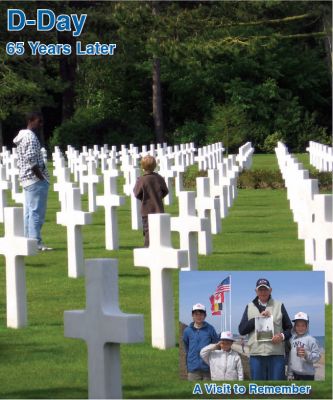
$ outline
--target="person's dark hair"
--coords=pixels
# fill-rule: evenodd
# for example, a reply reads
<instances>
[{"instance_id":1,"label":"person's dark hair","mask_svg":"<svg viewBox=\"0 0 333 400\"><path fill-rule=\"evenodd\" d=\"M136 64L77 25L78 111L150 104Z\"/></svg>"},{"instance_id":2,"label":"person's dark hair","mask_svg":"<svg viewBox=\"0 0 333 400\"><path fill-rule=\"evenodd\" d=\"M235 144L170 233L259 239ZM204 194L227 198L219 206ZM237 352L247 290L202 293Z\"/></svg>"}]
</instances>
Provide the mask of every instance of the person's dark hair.
<instances>
[{"instance_id":1,"label":"person's dark hair","mask_svg":"<svg viewBox=\"0 0 333 400\"><path fill-rule=\"evenodd\" d=\"M42 121L43 117L43 116L41 112L37 111L33 111L28 113L27 112L25 119L26 119L26 123L28 123L37 119L41 119Z\"/></svg>"},{"instance_id":2,"label":"person's dark hair","mask_svg":"<svg viewBox=\"0 0 333 400\"><path fill-rule=\"evenodd\" d=\"M193 316L194 312L198 311L203 314L206 315L207 315L206 312L207 311L201 310L192 310L192 314Z\"/></svg>"}]
</instances>

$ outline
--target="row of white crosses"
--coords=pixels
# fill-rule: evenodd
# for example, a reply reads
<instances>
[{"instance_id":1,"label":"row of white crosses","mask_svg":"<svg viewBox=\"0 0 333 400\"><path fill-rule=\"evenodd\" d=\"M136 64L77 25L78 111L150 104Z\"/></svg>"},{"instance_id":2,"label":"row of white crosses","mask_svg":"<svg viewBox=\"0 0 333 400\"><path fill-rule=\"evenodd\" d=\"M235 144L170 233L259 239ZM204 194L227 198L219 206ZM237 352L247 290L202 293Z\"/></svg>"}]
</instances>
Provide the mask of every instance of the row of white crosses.
<instances>
[{"instance_id":1,"label":"row of white crosses","mask_svg":"<svg viewBox=\"0 0 333 400\"><path fill-rule=\"evenodd\" d=\"M294 220L298 225L298 238L305 241L305 262L313 266L313 270L325 271L325 302L331 304L332 300L333 270L333 253L332 249L333 235L333 196L328 194L319 194L318 179L309 179L309 171L305 169L302 164L298 162L295 156L289 154L288 149L283 143L279 142L275 150L282 175L284 179L287 190L287 195L290 202L290 207L293 213Z\"/></svg>"},{"instance_id":2,"label":"row of white crosses","mask_svg":"<svg viewBox=\"0 0 333 400\"><path fill-rule=\"evenodd\" d=\"M111 318L119 314L118 302L114 301L109 313L105 312L106 305L111 302L96 301L96 293L100 292L104 294L105 290L100 291L100 286L106 279L102 273L98 271L99 267L105 269L103 262L99 259L95 264L89 277L87 275L87 310L69 313L65 319L65 324L68 336L84 338L88 342L89 354L89 396L94 398L121 397L120 369L119 356L119 342L137 341L137 338L129 337L125 340L121 332L134 332L140 330L138 323L129 329L129 317L120 317L124 322L118 334L112 332L111 337L104 336ZM174 345L175 340L174 329L170 329L170 321L174 322L172 301L173 299L171 277L166 271L171 268L188 267L188 251L172 249L170 237L170 217L165 215L158 216L157 224L150 220L151 229L161 234L156 236L156 244L152 239L152 246L148 249L138 249L139 253L143 251L155 252L155 256L146 255L141 262L137 260L136 265L152 266L147 260L151 260L154 264L152 271L152 298L158 288L161 296L157 302L152 302L152 328L153 345L160 348L166 348ZM69 231L68 236L72 238L71 243L77 243L76 237L80 226L89 222L89 214L81 211L79 189L74 187L70 182L66 182L64 208L57 216L59 222L66 224ZM194 196L187 192L180 192L181 196L189 203L188 198L192 198L192 205L186 207L186 212L190 209L193 215L193 204ZM115 370L111 385L107 376L108 368L113 366ZM98 277L96 273L103 277L99 278L100 284L89 292L89 285L93 287ZM209 219L192 216L202 225ZM98 336L94 331L93 326L103 326ZM83 272L75 270L73 276L79 276ZM155 263L160 266L155 272ZM68 224L68 220L73 220L73 224ZM159 254L160 262L157 262L157 254ZM161 251L161 244L166 253ZM69 176L66 172L62 176ZM75 250L75 254L82 253ZM113 297L107 293L106 297ZM176 260L171 256L175 254ZM157 303L161 307L156 307Z\"/></svg>"},{"instance_id":3,"label":"row of white crosses","mask_svg":"<svg viewBox=\"0 0 333 400\"><path fill-rule=\"evenodd\" d=\"M251 142L247 142L239 148L239 151L237 157L236 155L236 159L241 169L250 169L252 165L252 156L254 152L254 148L252 147Z\"/></svg>"},{"instance_id":4,"label":"row of white crosses","mask_svg":"<svg viewBox=\"0 0 333 400\"><path fill-rule=\"evenodd\" d=\"M199 253L201 244L204 255L211 251L211 242L208 238L212 231L217 234L221 228L221 220L219 199L211 194L210 186L211 178L197 178L197 198L194 192L182 191L178 192L179 204L179 216L171 218L169 214L152 214L148 216L151 241L148 248L134 249L134 265L149 267L151 274L151 310L152 346L162 349L174 346L175 340L173 306L172 269L193 270L197 268L197 236L199 240ZM235 178L238 171L235 161L235 157L231 157L221 163L221 181L223 177L223 169L228 177L227 170ZM178 231L180 236L180 249L173 249L171 243L171 231ZM219 181L219 171L210 170L212 178ZM244 160L245 165L250 165L249 160ZM249 152L247 157L252 157L253 152ZM218 193L223 195L223 190Z\"/></svg>"},{"instance_id":5,"label":"row of white crosses","mask_svg":"<svg viewBox=\"0 0 333 400\"><path fill-rule=\"evenodd\" d=\"M217 165L223 161L223 154L224 150L222 142L218 142L216 143L198 148L198 153L196 157L195 156L195 160L198 164L199 171L217 168Z\"/></svg>"},{"instance_id":6,"label":"row of white crosses","mask_svg":"<svg viewBox=\"0 0 333 400\"><path fill-rule=\"evenodd\" d=\"M11 198L17 203L24 203L24 191L20 190L19 183L19 170L17 164L18 160L17 149L13 147L12 153L4 147L1 153L1 159L0 166L3 170L0 176L0 188L6 186L6 181L10 183L11 194Z\"/></svg>"},{"instance_id":7,"label":"row of white crosses","mask_svg":"<svg viewBox=\"0 0 333 400\"><path fill-rule=\"evenodd\" d=\"M310 141L308 146L306 150L309 152L310 164L321 172L333 172L333 147L328 146L323 144L312 141Z\"/></svg>"},{"instance_id":8,"label":"row of white crosses","mask_svg":"<svg viewBox=\"0 0 333 400\"><path fill-rule=\"evenodd\" d=\"M143 316L126 314L120 311L118 303L118 273L116 260L91 260L86 262L86 277L87 305L86 310L72 311L65 312L65 336L85 339L88 347L89 398L122 398L120 359L120 344L144 341ZM23 208L6 207L4 211L5 229L5 236L0 239L0 254L5 254L6 260L7 327L20 328L27 325L27 307L24 256L35 254L37 250L37 241L23 237ZM80 190L67 180L66 187L58 187L59 192L65 192L65 200L62 204L64 208L57 215L58 222L67 226L69 276L76 277L84 275L83 262L82 240L77 237L81 235L80 230L81 226L91 222L91 213L81 212L80 195ZM105 195L97 198L106 209L110 200L106 194L111 191L111 186L115 185L115 177L105 174ZM68 177L68 171L63 176Z\"/></svg>"},{"instance_id":9,"label":"row of white crosses","mask_svg":"<svg viewBox=\"0 0 333 400\"><path fill-rule=\"evenodd\" d=\"M59 196L61 203L61 210L57 215L57 222L67 227L68 255L68 273L70 277L78 277L83 275L83 248L81 230L81 226L91 222L91 213L82 212L80 195L78 191L70 181L70 173L69 168L65 167L66 163L59 149L56 148L53 154L54 174L57 178L55 186L55 190L59 192ZM93 150L84 148L82 154L77 154L72 148L68 147L67 153L72 160L70 165L79 165L73 161L74 157L79 157L82 161L85 156L89 157L87 170L93 172L84 176L82 180L89 184L94 185L91 190L93 202L97 206L104 206L105 210L105 233L106 249L113 250L119 248L118 237L118 232L116 208L124 203L124 197L117 194L117 186L116 178L119 174L119 170L116 167L114 160L106 160L110 168L104 170L104 196L96 196L96 191L95 184L101 179L95 173L98 154L97 149ZM140 229L142 225L140 213L140 203L133 195L132 190L136 180L140 174L140 170L134 167L133 163L129 158L129 151L123 145L119 154L124 161L125 159L123 171L126 172L126 166L131 166L131 170L128 167L129 177L132 186L128 185L128 191L131 195L132 229ZM154 154L155 151L152 145L149 151ZM129 149L134 154L136 153L135 148L133 147ZM95 207L88 207L91 212L97 208ZM166 147L156 149L160 151ZM81 172L85 168L78 168Z\"/></svg>"}]
</instances>

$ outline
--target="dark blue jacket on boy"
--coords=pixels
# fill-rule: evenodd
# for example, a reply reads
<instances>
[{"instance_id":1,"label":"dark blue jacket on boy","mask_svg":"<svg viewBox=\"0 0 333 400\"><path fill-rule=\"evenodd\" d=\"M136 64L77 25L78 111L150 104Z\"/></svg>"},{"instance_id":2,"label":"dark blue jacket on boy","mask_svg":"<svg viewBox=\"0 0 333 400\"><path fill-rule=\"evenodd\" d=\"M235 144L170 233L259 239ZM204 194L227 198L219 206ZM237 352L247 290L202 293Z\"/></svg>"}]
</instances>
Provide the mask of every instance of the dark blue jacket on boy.
<instances>
[{"instance_id":1,"label":"dark blue jacket on boy","mask_svg":"<svg viewBox=\"0 0 333 400\"><path fill-rule=\"evenodd\" d=\"M195 328L193 322L184 330L183 337L183 341L185 346L186 354L186 360L187 368L188 372L194 372L197 370L209 371L209 366L204 362L200 356L200 350L209 344L218 342L219 338L213 326L204 321L202 327L199 329Z\"/></svg>"}]
</instances>

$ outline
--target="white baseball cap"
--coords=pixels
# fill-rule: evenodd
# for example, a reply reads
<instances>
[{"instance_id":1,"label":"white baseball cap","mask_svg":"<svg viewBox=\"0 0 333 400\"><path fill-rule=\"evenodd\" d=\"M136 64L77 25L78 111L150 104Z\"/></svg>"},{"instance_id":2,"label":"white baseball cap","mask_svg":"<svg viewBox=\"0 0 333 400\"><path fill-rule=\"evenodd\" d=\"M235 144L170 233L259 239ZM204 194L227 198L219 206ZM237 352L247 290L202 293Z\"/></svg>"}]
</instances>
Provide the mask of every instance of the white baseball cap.
<instances>
[{"instance_id":1,"label":"white baseball cap","mask_svg":"<svg viewBox=\"0 0 333 400\"><path fill-rule=\"evenodd\" d=\"M195 304L194 304L192 308L192 312L195 311L202 311L206 312L206 308L203 304L199 303Z\"/></svg>"},{"instance_id":2,"label":"white baseball cap","mask_svg":"<svg viewBox=\"0 0 333 400\"><path fill-rule=\"evenodd\" d=\"M291 321L294 322L297 320L303 320L309 322L309 318L307 314L303 312L297 312L299 313L295 314L294 319Z\"/></svg>"},{"instance_id":3,"label":"white baseball cap","mask_svg":"<svg viewBox=\"0 0 333 400\"><path fill-rule=\"evenodd\" d=\"M227 340L234 341L235 339L234 340L232 332L228 331L225 331L221 333L220 338L223 340Z\"/></svg>"}]
</instances>

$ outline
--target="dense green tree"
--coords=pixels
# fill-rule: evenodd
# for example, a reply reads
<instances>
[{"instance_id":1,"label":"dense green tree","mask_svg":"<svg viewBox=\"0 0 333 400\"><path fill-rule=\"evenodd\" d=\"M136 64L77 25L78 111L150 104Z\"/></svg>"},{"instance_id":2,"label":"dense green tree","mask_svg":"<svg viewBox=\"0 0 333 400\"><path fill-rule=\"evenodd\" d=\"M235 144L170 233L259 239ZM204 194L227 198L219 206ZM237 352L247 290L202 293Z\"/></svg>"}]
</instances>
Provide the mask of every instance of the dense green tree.
<instances>
[{"instance_id":1,"label":"dense green tree","mask_svg":"<svg viewBox=\"0 0 333 400\"><path fill-rule=\"evenodd\" d=\"M331 125L331 91L327 44L330 37L330 23L326 16L332 8L325 2L289 2L281 1L239 2L108 2L98 1L68 2L37 2L56 11L89 14L80 39L84 43L117 43L115 56L80 56L71 58L44 56L39 58L26 56L18 61L16 57L4 57L0 68L1 80L10 84L0 86L0 94L4 93L0 107L0 116L6 125L25 108L38 103L42 109L55 105L61 114L52 138L52 144L134 143L138 144L166 139L170 143L190 140L200 144L222 139L232 151L243 141L251 139L260 151L269 151L278 137L283 140L294 150L303 150L309 138L328 142ZM50 31L44 40L60 42L69 39ZM36 35L31 29L19 35L9 35L11 39L21 36L23 41L30 35ZM8 39L8 33L1 36L1 52ZM7 6L3 2L0 6L4 11ZM12 79L18 84L10 85Z\"/></svg>"}]
</instances>

